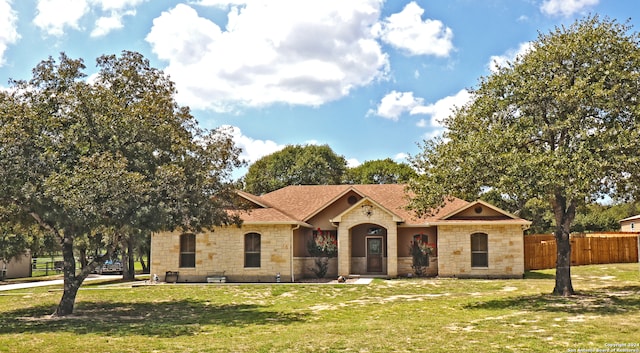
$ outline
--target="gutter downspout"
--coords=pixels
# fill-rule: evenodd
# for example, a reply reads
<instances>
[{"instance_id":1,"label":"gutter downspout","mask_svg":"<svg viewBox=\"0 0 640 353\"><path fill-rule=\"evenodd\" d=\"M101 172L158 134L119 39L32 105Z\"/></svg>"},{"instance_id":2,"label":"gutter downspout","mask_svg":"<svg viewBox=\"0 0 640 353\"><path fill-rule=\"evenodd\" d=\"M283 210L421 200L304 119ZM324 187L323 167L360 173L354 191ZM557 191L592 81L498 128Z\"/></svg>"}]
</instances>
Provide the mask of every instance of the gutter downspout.
<instances>
[{"instance_id":1,"label":"gutter downspout","mask_svg":"<svg viewBox=\"0 0 640 353\"><path fill-rule=\"evenodd\" d=\"M300 228L300 224L297 224L296 226L291 229L290 256L290 264L291 282L293 283L295 282L294 267L294 232Z\"/></svg>"}]
</instances>

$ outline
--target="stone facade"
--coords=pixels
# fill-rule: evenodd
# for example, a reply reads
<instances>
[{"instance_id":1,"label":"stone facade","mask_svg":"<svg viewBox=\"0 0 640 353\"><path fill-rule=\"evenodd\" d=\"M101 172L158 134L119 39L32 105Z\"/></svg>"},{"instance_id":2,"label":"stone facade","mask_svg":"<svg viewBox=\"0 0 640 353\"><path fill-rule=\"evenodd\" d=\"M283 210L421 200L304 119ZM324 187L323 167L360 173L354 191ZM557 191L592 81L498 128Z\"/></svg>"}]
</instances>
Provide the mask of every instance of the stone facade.
<instances>
[{"instance_id":1,"label":"stone facade","mask_svg":"<svg viewBox=\"0 0 640 353\"><path fill-rule=\"evenodd\" d=\"M205 232L196 234L196 267L181 268L179 263L180 253L180 232L169 232L153 234L151 244L152 251L151 274L157 274L162 282L167 271L179 271L178 282L205 282L207 277L223 271L230 282L275 282L277 273L282 281L291 281L292 267L292 227L288 225L262 225L260 226L244 226L240 228L233 226L216 228L214 232ZM253 232L261 235L260 268L246 268L244 264L244 235Z\"/></svg>"},{"instance_id":2,"label":"stone facade","mask_svg":"<svg viewBox=\"0 0 640 353\"><path fill-rule=\"evenodd\" d=\"M217 227L215 231L195 234L195 267L180 267L180 232L166 232L152 234L151 274L157 274L162 282L167 271L178 272L178 282L204 282L223 273L228 282L276 282L277 274L282 283L313 277L314 258L310 256L308 245L319 232L326 232L336 239L338 250L337 258L330 258L326 278L335 278L339 275L380 276L391 278L414 275L410 246L416 237L436 247L436 253L429 255L429 266L425 269L428 276L471 277L506 277L521 278L524 273L524 244L523 231L530 223L482 201L468 202L454 198L428 218L417 219L406 208L406 195L403 185L326 185L322 186L291 186L260 196L239 194L255 206L252 210L241 215L245 223L241 226ZM245 236L248 232L260 234L260 267L245 267ZM482 254L472 253L471 235L475 233L485 234L487 249ZM479 256L488 261L485 267L472 266L472 258ZM192 254L185 254L189 261L193 261Z\"/></svg>"},{"instance_id":3,"label":"stone facade","mask_svg":"<svg viewBox=\"0 0 640 353\"><path fill-rule=\"evenodd\" d=\"M356 226L363 224L374 224L386 229L386 237L385 242L387 255L385 269L382 271L389 277L398 277L398 252L397 229L397 222L394 220L393 215L382 209L372 205L372 210L370 216L361 211L360 207L354 207L341 216L338 228L338 273L346 277L354 272L352 267L357 266L357 273L363 273L362 269L363 265L357 261L353 262L351 257L353 243L351 230Z\"/></svg>"},{"instance_id":4,"label":"stone facade","mask_svg":"<svg viewBox=\"0 0 640 353\"><path fill-rule=\"evenodd\" d=\"M518 225L440 225L438 229L438 275L446 277L510 278L522 278L524 274L524 242L522 226ZM471 236L474 232L487 234L488 246L488 267L472 267L471 260Z\"/></svg>"}]
</instances>

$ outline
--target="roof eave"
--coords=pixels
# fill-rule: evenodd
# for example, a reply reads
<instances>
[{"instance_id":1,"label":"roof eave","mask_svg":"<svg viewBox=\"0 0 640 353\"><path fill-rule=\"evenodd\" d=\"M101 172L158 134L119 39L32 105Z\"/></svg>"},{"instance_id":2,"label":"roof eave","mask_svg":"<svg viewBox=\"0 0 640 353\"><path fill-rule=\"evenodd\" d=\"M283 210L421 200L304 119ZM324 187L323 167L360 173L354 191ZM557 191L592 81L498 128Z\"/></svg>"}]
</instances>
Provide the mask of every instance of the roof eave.
<instances>
[{"instance_id":1,"label":"roof eave","mask_svg":"<svg viewBox=\"0 0 640 353\"><path fill-rule=\"evenodd\" d=\"M453 211L446 215L441 218L442 220L446 220L478 204L480 204L493 210L494 211L506 216L513 220L517 220L522 219L517 216L498 207L484 201L478 199L478 200L469 203L458 209Z\"/></svg>"},{"instance_id":2,"label":"roof eave","mask_svg":"<svg viewBox=\"0 0 640 353\"><path fill-rule=\"evenodd\" d=\"M405 222L403 221L405 220L379 203L365 195L363 198L347 209L332 219L330 219L330 222L335 223L340 223L343 216L348 213L357 208L362 206L366 201L374 205L378 208L391 215L393 221L399 223Z\"/></svg>"},{"instance_id":3,"label":"roof eave","mask_svg":"<svg viewBox=\"0 0 640 353\"><path fill-rule=\"evenodd\" d=\"M321 212L333 203L351 191L355 192L363 198L366 196L352 186L350 186L344 190L337 195L333 198L303 218L304 222L309 220Z\"/></svg>"},{"instance_id":4,"label":"roof eave","mask_svg":"<svg viewBox=\"0 0 640 353\"><path fill-rule=\"evenodd\" d=\"M621 222L635 220L640 220L640 215L634 215L636 216L632 216L624 219L619 220L618 222Z\"/></svg>"},{"instance_id":5,"label":"roof eave","mask_svg":"<svg viewBox=\"0 0 640 353\"><path fill-rule=\"evenodd\" d=\"M313 228L313 226L308 223L304 222L296 221L243 221L242 225L296 225L305 227L309 228Z\"/></svg>"},{"instance_id":6,"label":"roof eave","mask_svg":"<svg viewBox=\"0 0 640 353\"><path fill-rule=\"evenodd\" d=\"M449 225L523 225L530 226L533 222L522 219L510 219L508 220L445 220L428 222L424 224L430 226Z\"/></svg>"}]
</instances>

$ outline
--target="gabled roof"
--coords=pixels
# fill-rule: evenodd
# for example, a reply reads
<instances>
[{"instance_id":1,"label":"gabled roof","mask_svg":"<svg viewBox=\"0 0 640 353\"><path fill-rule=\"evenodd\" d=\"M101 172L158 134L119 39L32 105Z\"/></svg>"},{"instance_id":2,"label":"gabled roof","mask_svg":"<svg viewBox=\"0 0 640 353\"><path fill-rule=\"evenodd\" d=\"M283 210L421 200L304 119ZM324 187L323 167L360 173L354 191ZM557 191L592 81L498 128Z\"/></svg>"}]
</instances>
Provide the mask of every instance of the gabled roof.
<instances>
[{"instance_id":1,"label":"gabled roof","mask_svg":"<svg viewBox=\"0 0 640 353\"><path fill-rule=\"evenodd\" d=\"M431 223L434 225L447 224L480 224L484 223L499 224L517 224L525 226L529 226L532 222L523 219L484 201L480 200L476 200L450 213L445 215L439 220Z\"/></svg>"},{"instance_id":2,"label":"gabled roof","mask_svg":"<svg viewBox=\"0 0 640 353\"><path fill-rule=\"evenodd\" d=\"M274 208L258 208L245 211L237 211L243 221L243 224L284 224L299 225L307 227L313 227L309 224L296 219Z\"/></svg>"},{"instance_id":3,"label":"gabled roof","mask_svg":"<svg viewBox=\"0 0 640 353\"><path fill-rule=\"evenodd\" d=\"M405 221L393 212L389 210L384 206L374 200L373 200L368 197L364 197L346 210L341 213L330 220L332 222L342 222L342 216L348 213L353 209L357 209L366 205L373 205L379 209L381 209L385 212L389 214L392 218L394 222L403 222Z\"/></svg>"},{"instance_id":4,"label":"gabled roof","mask_svg":"<svg viewBox=\"0 0 640 353\"><path fill-rule=\"evenodd\" d=\"M634 215L636 216L632 216L621 220L619 222L629 221L636 220L640 220L640 215Z\"/></svg>"},{"instance_id":5,"label":"gabled roof","mask_svg":"<svg viewBox=\"0 0 640 353\"><path fill-rule=\"evenodd\" d=\"M306 224L310 219L345 195L351 192L369 200L377 206L391 213L396 220L407 226L423 226L442 219L442 217L452 213L470 204L462 199L453 198L448 201L431 215L418 219L413 212L406 209L409 198L405 185L399 184L368 184L366 185L300 185L290 186L259 196L241 192L239 195L255 204L257 209L275 209L279 213L272 213L274 220L268 220L270 214L264 211L243 213L241 218L247 223L273 222L288 217L289 221L296 221Z\"/></svg>"},{"instance_id":6,"label":"gabled roof","mask_svg":"<svg viewBox=\"0 0 640 353\"><path fill-rule=\"evenodd\" d=\"M344 194L350 189L351 185L294 185L279 189L261 196L262 199L296 218L300 220L307 220L319 212Z\"/></svg>"},{"instance_id":7,"label":"gabled roof","mask_svg":"<svg viewBox=\"0 0 640 353\"><path fill-rule=\"evenodd\" d=\"M263 200L261 200L259 196L254 195L243 191L237 191L237 195L250 202L257 206L265 208L271 207L270 205Z\"/></svg>"}]
</instances>

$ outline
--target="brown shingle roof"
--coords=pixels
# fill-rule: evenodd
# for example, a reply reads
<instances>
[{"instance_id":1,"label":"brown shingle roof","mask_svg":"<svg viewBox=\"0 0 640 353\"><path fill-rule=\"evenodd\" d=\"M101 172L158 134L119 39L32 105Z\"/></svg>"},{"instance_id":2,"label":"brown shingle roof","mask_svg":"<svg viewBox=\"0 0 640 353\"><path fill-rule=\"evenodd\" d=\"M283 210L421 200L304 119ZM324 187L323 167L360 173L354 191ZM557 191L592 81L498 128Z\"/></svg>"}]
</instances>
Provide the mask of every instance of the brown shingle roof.
<instances>
[{"instance_id":1,"label":"brown shingle roof","mask_svg":"<svg viewBox=\"0 0 640 353\"><path fill-rule=\"evenodd\" d=\"M261 198L278 208L291 215L301 220L305 220L315 214L350 189L350 185L295 185L293 186L288 186L264 195Z\"/></svg>"},{"instance_id":2,"label":"brown shingle roof","mask_svg":"<svg viewBox=\"0 0 640 353\"><path fill-rule=\"evenodd\" d=\"M244 197L259 205L266 206L266 210L277 209L279 214L262 211L243 215L243 219L247 222L274 221L288 217L292 220L304 222L342 196L352 190L364 197L369 198L404 220L405 224L423 224L427 222L434 221L468 204L466 201L454 198L437 211L435 215L419 219L410 211L405 209L408 201L408 196L405 185L395 184L369 184L365 185L302 185L290 186L259 196L243 193ZM269 219L271 215L275 216L273 220Z\"/></svg>"},{"instance_id":3,"label":"brown shingle roof","mask_svg":"<svg viewBox=\"0 0 640 353\"><path fill-rule=\"evenodd\" d=\"M258 223L298 224L304 224L304 223L284 213L277 209L273 208L257 208L246 211L238 211L241 218L245 224Z\"/></svg>"}]
</instances>

